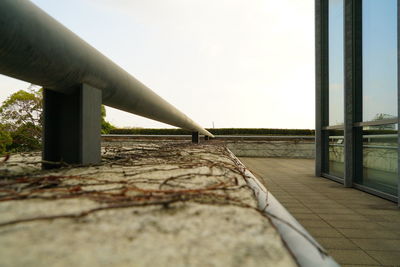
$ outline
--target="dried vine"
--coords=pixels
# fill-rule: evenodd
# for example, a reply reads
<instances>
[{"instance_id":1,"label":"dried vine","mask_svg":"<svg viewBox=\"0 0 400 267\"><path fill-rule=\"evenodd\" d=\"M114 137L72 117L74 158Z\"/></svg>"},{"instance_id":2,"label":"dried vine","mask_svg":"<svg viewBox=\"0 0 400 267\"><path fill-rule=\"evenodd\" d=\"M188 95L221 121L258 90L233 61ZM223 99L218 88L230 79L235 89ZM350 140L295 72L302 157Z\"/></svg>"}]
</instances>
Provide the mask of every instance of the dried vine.
<instances>
[{"instance_id":1,"label":"dried vine","mask_svg":"<svg viewBox=\"0 0 400 267\"><path fill-rule=\"evenodd\" d=\"M63 175L62 172L69 172L70 166L49 175L43 173L28 175L21 177L10 177L0 180L0 202L35 199L53 200L58 199L85 198L97 202L101 206L76 213L18 219L4 222L0 222L0 226L26 222L64 218L79 218L95 212L111 209L160 205L165 206L178 202L190 202L207 204L232 205L243 207L253 208L252 206L230 195L230 192L238 191L248 186L239 183L238 177L243 176L243 171L234 164L223 146L215 145L210 146L200 145L193 146L189 143L168 143L157 146L153 145L130 148L114 147L104 148L102 164L93 170L82 169L83 175ZM214 155L219 161L211 160L209 155ZM194 179L208 182L201 184L196 183ZM209 170L202 173L198 170L205 167ZM161 173L160 177L151 177L155 173ZM157 188L147 188L151 185Z\"/></svg>"}]
</instances>

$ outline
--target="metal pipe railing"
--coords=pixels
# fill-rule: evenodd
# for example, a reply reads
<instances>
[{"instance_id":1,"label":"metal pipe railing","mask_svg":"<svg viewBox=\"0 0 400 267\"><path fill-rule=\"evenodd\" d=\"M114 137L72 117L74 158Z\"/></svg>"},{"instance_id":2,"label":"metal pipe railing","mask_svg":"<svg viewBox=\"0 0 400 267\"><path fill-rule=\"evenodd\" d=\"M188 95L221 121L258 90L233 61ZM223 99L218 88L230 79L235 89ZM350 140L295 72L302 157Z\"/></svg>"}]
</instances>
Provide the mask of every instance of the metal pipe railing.
<instances>
[{"instance_id":1,"label":"metal pipe railing","mask_svg":"<svg viewBox=\"0 0 400 267\"><path fill-rule=\"evenodd\" d=\"M67 94L76 86L80 84L86 84L102 91L102 104L135 114L212 137L213 135L155 93L124 70L32 3L26 0L0 0L0 73L35 84L40 85L48 89Z\"/></svg>"}]
</instances>

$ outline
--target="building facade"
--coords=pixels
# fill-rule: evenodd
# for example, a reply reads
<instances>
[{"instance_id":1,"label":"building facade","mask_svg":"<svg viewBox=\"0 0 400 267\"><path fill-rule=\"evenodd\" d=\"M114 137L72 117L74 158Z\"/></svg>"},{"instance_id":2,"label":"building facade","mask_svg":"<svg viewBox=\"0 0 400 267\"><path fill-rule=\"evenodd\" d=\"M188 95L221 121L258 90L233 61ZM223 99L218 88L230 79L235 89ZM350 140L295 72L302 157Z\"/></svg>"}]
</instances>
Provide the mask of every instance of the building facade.
<instances>
[{"instance_id":1,"label":"building facade","mask_svg":"<svg viewBox=\"0 0 400 267\"><path fill-rule=\"evenodd\" d=\"M399 175L398 171L399 159L399 107L399 52L398 32L399 26L399 0L315 0L316 24L316 175L331 179L341 183L346 187L353 187L399 203Z\"/></svg>"}]
</instances>

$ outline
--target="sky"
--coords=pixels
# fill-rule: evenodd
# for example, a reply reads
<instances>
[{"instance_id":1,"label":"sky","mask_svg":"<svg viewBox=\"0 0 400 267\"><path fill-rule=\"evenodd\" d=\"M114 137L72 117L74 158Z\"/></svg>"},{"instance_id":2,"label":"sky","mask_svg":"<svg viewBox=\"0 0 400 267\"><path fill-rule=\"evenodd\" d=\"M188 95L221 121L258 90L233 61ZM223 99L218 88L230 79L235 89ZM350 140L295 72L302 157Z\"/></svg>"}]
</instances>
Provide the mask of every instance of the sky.
<instances>
[{"instance_id":1,"label":"sky","mask_svg":"<svg viewBox=\"0 0 400 267\"><path fill-rule=\"evenodd\" d=\"M314 128L315 103L314 0L119 0L33 0L34 3L180 110L202 126L209 128L241 127L246 128ZM107 107L107 120L119 127L142 127L167 128L171 126ZM0 101L19 89L26 89L30 84L0 75Z\"/></svg>"},{"instance_id":2,"label":"sky","mask_svg":"<svg viewBox=\"0 0 400 267\"><path fill-rule=\"evenodd\" d=\"M388 117L397 117L397 89L398 91L397 73L398 69L397 62L398 47L397 46L397 0L387 0L383 1L369 0L363 0L362 9L363 16L362 21L363 25L362 38L362 69L363 121L371 121L383 114ZM344 84L344 41L343 6L344 0L330 0L329 25L329 125L338 125L343 124L344 118L344 96L343 92Z\"/></svg>"},{"instance_id":3,"label":"sky","mask_svg":"<svg viewBox=\"0 0 400 267\"><path fill-rule=\"evenodd\" d=\"M343 125L344 119L344 46L344 0L330 0L329 3L329 34L328 38L329 42L329 112L329 125Z\"/></svg>"},{"instance_id":4,"label":"sky","mask_svg":"<svg viewBox=\"0 0 400 267\"><path fill-rule=\"evenodd\" d=\"M398 91L397 72L398 68L397 63L397 56L398 52L397 41L397 0L376 1L372 0L364 0L363 5L363 102L363 121L369 121L374 119L377 115L381 113L396 117L398 112L397 107L397 89Z\"/></svg>"}]
</instances>

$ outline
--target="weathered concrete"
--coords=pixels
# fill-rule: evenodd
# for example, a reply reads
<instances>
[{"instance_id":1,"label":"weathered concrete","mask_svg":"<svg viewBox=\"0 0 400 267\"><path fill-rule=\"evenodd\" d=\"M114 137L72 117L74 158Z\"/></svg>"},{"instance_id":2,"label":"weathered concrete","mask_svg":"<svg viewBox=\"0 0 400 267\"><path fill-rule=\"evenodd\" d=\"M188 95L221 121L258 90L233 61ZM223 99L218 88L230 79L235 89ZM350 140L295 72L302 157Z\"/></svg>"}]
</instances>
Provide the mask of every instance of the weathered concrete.
<instances>
[{"instance_id":1,"label":"weathered concrete","mask_svg":"<svg viewBox=\"0 0 400 267\"><path fill-rule=\"evenodd\" d=\"M32 174L41 170L41 152L31 152L33 153L28 153L12 154L8 160L5 163L3 162L0 163L0 180L2 177L15 176L22 176Z\"/></svg>"},{"instance_id":2,"label":"weathered concrete","mask_svg":"<svg viewBox=\"0 0 400 267\"><path fill-rule=\"evenodd\" d=\"M256 210L256 202L241 173L222 145L192 145L188 142L140 144L128 147L103 147L103 163L98 166L62 169L54 171L39 171L26 177L21 177L23 160L15 156L1 165L2 173L0 199L0 266L259 266L263 265L278 266L297 266L293 258L269 220ZM40 161L34 158L37 162L30 167L40 169Z\"/></svg>"},{"instance_id":3,"label":"weathered concrete","mask_svg":"<svg viewBox=\"0 0 400 267\"><path fill-rule=\"evenodd\" d=\"M315 146L314 139L311 139L299 137L290 137L258 136L248 136L244 137L236 136L216 136L216 141L223 143L237 156L250 157L272 157L295 158L315 158ZM136 144L142 142L147 142L151 140L155 142L161 141L166 142L173 140L189 140L190 136L161 136L147 136L143 135L139 136L133 135L106 135L102 137L102 146L113 145L121 145L128 146L132 144Z\"/></svg>"},{"instance_id":4,"label":"weathered concrete","mask_svg":"<svg viewBox=\"0 0 400 267\"><path fill-rule=\"evenodd\" d=\"M306 141L301 141L289 140L287 141L242 141L232 142L226 141L227 146L236 156L241 157L272 157L295 158L315 158L315 146L314 142Z\"/></svg>"}]
</instances>

